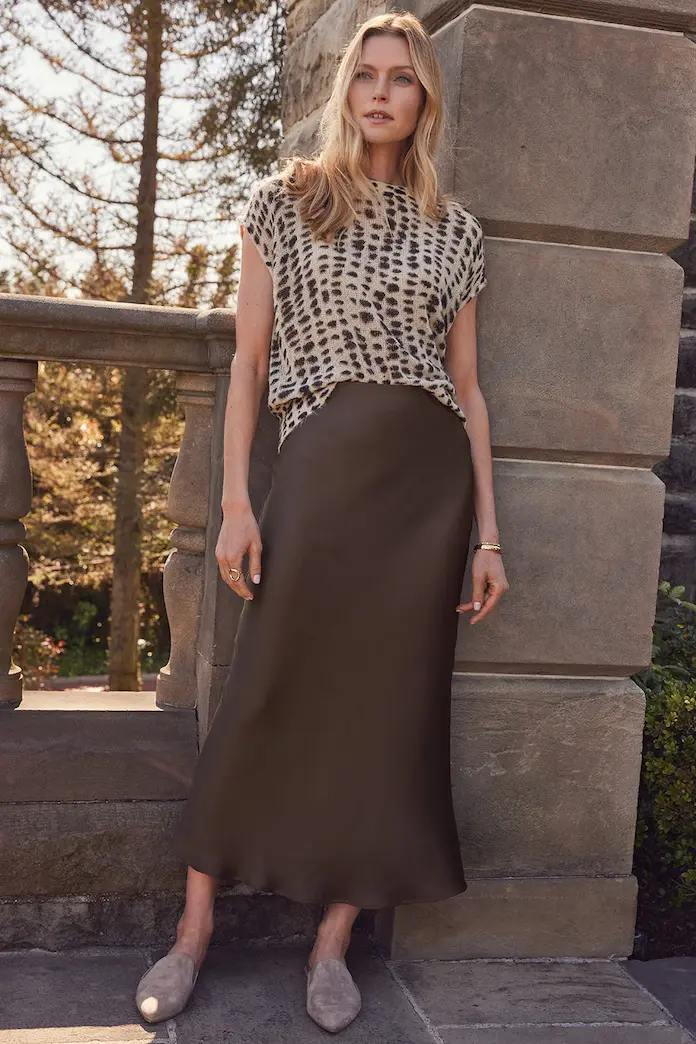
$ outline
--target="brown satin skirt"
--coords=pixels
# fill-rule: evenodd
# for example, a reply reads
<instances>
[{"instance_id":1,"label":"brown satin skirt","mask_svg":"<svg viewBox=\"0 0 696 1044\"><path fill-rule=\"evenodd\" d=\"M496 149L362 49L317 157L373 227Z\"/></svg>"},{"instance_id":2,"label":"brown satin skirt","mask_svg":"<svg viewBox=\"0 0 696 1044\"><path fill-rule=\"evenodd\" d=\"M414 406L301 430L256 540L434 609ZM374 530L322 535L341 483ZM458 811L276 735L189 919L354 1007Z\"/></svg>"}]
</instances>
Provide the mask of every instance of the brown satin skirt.
<instances>
[{"instance_id":1,"label":"brown satin skirt","mask_svg":"<svg viewBox=\"0 0 696 1044\"><path fill-rule=\"evenodd\" d=\"M242 608L230 671L197 763L193 784L174 831L174 851L185 863L207 874L307 903L345 902L367 909L443 899L466 890L452 799L450 769L450 709L452 672L462 590L473 516L473 473L469 438L461 419L424 388L352 380L339 383L327 401L286 436L274 463L273 482L259 519L263 547L261 581Z\"/></svg>"}]
</instances>

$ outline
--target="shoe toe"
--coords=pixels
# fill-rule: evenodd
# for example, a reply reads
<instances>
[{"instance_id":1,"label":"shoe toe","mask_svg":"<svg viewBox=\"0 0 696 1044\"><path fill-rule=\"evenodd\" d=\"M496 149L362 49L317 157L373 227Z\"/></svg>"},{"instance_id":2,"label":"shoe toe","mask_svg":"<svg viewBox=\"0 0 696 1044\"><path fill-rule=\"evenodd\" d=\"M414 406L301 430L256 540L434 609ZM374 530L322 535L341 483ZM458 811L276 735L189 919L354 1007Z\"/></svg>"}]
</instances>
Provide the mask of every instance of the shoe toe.
<instances>
[{"instance_id":1,"label":"shoe toe","mask_svg":"<svg viewBox=\"0 0 696 1044\"><path fill-rule=\"evenodd\" d=\"M170 953L159 960L143 975L136 989L135 1001L139 1011L145 1020L152 1023L164 1021L181 1011L190 997L198 975L193 959L186 954Z\"/></svg>"},{"instance_id":2,"label":"shoe toe","mask_svg":"<svg viewBox=\"0 0 696 1044\"><path fill-rule=\"evenodd\" d=\"M314 1021L323 1028L331 1032L337 1032L344 1028L354 1020L361 1008L361 995L344 961L337 958L328 958L316 962L312 969L307 968L307 1012Z\"/></svg>"}]
</instances>

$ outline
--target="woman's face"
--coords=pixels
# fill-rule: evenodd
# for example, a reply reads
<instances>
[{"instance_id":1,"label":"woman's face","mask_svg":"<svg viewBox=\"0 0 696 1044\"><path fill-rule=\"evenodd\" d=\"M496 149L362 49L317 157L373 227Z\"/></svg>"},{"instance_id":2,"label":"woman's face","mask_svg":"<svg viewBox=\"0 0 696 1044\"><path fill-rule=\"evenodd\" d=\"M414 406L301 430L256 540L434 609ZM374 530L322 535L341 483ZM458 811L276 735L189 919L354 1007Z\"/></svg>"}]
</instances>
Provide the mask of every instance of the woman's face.
<instances>
[{"instance_id":1,"label":"woman's face","mask_svg":"<svg viewBox=\"0 0 696 1044\"><path fill-rule=\"evenodd\" d=\"M425 92L412 67L408 44L403 37L390 34L370 35L363 43L361 61L357 67L348 91L348 104L368 143L377 145L401 140L409 136L415 129L425 97ZM382 110L389 118L371 119L367 114L374 110Z\"/></svg>"}]
</instances>

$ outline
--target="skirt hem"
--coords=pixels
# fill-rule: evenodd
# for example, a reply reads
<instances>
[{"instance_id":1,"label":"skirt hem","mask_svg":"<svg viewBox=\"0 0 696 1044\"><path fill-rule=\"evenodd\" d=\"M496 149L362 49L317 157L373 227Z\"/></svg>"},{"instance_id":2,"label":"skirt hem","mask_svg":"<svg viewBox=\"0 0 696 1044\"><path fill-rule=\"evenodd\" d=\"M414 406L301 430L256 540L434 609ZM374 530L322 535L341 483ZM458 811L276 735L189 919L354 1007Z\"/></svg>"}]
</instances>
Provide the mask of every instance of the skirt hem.
<instances>
[{"instance_id":1,"label":"skirt hem","mask_svg":"<svg viewBox=\"0 0 696 1044\"><path fill-rule=\"evenodd\" d=\"M454 891L446 890L444 894L440 891L436 894L430 894L416 898L401 898L394 896L377 902L373 901L368 902L363 899L327 897L326 893L319 893L311 898L305 894L301 895L292 887L279 886L271 887L268 882L254 880L254 875L241 872L240 877L225 868L215 869L202 869L202 865L197 859L198 865L192 861L187 864L195 870L208 876L231 878L236 882L251 887L256 891L274 895L279 895L292 901L307 904L327 905L333 903L343 903L365 909L377 910L402 905L437 902L462 894L468 889L468 883L463 879L460 887L455 887Z\"/></svg>"}]
</instances>

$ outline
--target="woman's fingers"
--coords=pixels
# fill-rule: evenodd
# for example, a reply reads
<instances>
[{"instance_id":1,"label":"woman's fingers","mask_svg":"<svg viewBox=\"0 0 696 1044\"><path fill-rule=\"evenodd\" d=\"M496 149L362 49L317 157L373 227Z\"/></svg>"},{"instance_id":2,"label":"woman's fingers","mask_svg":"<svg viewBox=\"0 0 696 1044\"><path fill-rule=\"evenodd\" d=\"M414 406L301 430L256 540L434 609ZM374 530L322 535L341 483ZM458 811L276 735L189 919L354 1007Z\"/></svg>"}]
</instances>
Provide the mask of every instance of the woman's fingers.
<instances>
[{"instance_id":1,"label":"woman's fingers","mask_svg":"<svg viewBox=\"0 0 696 1044\"><path fill-rule=\"evenodd\" d=\"M471 601L459 604L456 608L457 613L472 609L476 610L475 615L470 618L470 624L476 623L491 611L497 604L502 596L509 588L504 572L502 561L498 558L493 558L487 563L482 556L489 554L495 556L496 552L479 552L480 558L474 560L474 566L472 572L472 597Z\"/></svg>"},{"instance_id":2,"label":"woman's fingers","mask_svg":"<svg viewBox=\"0 0 696 1044\"><path fill-rule=\"evenodd\" d=\"M254 596L248 586L242 570L243 556L248 555L249 571L253 583L260 583L262 542L257 522L249 506L239 510L231 509L223 518L215 553L223 580L233 591L246 600L253 600Z\"/></svg>"},{"instance_id":3,"label":"woman's fingers","mask_svg":"<svg viewBox=\"0 0 696 1044\"><path fill-rule=\"evenodd\" d=\"M489 581L483 604L479 611L475 615L471 617L469 623L474 624L487 615L498 602L503 593L504 589L494 580Z\"/></svg>"},{"instance_id":4,"label":"woman's fingers","mask_svg":"<svg viewBox=\"0 0 696 1044\"><path fill-rule=\"evenodd\" d=\"M251 541L248 552L249 556L249 573L253 583L259 585L261 578L261 559L262 545L260 540L255 539Z\"/></svg>"},{"instance_id":5,"label":"woman's fingers","mask_svg":"<svg viewBox=\"0 0 696 1044\"><path fill-rule=\"evenodd\" d=\"M496 604L503 592L502 590L498 591L497 596L489 586L489 591L483 596L479 596L466 603L462 603L456 607L456 612L462 612L473 608L479 610L469 619L471 624L475 623L488 613L492 607Z\"/></svg>"},{"instance_id":6,"label":"woman's fingers","mask_svg":"<svg viewBox=\"0 0 696 1044\"><path fill-rule=\"evenodd\" d=\"M242 569L242 556L238 555L231 559L221 556L218 560L221 575L226 584L239 595L247 600L252 600L253 596L246 583ZM239 573L239 578L235 580L231 577L237 575L236 569ZM232 576L230 574L230 568L232 571Z\"/></svg>"}]
</instances>

